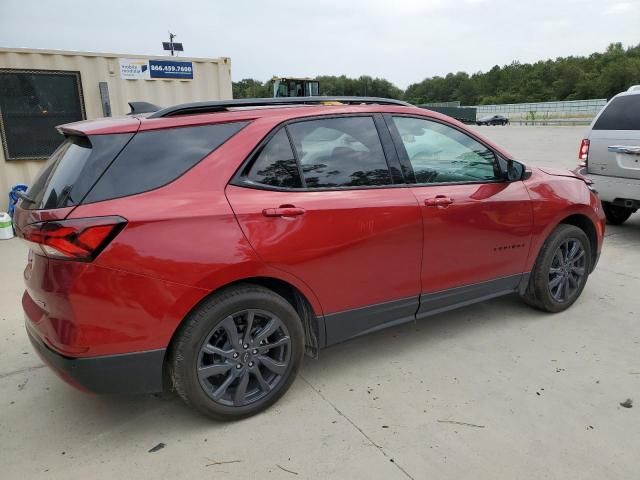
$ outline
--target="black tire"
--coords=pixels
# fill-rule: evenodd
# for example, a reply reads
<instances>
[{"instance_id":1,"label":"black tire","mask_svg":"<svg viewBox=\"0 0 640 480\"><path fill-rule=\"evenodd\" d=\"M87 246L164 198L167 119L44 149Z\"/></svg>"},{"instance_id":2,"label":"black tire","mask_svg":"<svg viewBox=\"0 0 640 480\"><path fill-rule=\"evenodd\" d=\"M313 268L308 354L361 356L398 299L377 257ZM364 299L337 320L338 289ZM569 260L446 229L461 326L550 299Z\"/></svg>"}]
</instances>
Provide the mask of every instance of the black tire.
<instances>
[{"instance_id":1,"label":"black tire","mask_svg":"<svg viewBox=\"0 0 640 480\"><path fill-rule=\"evenodd\" d=\"M550 234L542 247L530 276L528 285L522 297L526 303L541 310L554 313L564 311L573 304L580 295L585 285L590 272L592 259L590 242L585 233L578 227L571 225L561 224ZM575 261L568 255L575 245L576 250L574 257ZM568 260L565 264L563 260Z\"/></svg>"},{"instance_id":2,"label":"black tire","mask_svg":"<svg viewBox=\"0 0 640 480\"><path fill-rule=\"evenodd\" d=\"M304 333L301 321L295 309L283 297L268 289L253 284L242 284L213 295L196 308L185 320L172 345L169 367L174 388L186 403L208 416L217 420L235 420L256 414L272 405L288 390L296 376L302 360L304 348ZM275 323L278 328L269 333Z\"/></svg>"},{"instance_id":3,"label":"black tire","mask_svg":"<svg viewBox=\"0 0 640 480\"><path fill-rule=\"evenodd\" d=\"M603 202L603 208L608 224L613 225L621 225L634 213L633 209L626 207L614 205L607 202Z\"/></svg>"}]
</instances>

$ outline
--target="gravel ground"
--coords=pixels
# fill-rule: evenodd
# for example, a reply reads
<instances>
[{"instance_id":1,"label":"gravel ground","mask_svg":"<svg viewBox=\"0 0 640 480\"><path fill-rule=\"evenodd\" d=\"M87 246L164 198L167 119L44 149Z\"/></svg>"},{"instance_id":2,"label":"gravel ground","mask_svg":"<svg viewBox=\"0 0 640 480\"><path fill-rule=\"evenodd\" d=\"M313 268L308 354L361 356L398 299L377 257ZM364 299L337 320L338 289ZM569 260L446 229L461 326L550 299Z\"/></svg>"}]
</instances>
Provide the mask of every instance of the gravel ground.
<instances>
[{"instance_id":1,"label":"gravel ground","mask_svg":"<svg viewBox=\"0 0 640 480\"><path fill-rule=\"evenodd\" d=\"M0 284L0 461L3 479L48 478L74 479L186 477L240 479L254 478L377 479L469 478L568 479L637 478L640 467L640 307L640 213L622 227L609 227L601 261L578 302L567 311L553 316L534 311L515 298L501 298L354 340L322 352L318 361L306 360L300 376L286 396L274 407L259 416L231 424L211 422L184 407L174 395L119 397L85 396L61 382L35 356L24 333L20 299L26 248L15 240L0 242L0 262L3 280ZM473 127L529 163L573 168L583 127L506 127ZM621 406L628 398L635 402L630 409Z\"/></svg>"}]
</instances>

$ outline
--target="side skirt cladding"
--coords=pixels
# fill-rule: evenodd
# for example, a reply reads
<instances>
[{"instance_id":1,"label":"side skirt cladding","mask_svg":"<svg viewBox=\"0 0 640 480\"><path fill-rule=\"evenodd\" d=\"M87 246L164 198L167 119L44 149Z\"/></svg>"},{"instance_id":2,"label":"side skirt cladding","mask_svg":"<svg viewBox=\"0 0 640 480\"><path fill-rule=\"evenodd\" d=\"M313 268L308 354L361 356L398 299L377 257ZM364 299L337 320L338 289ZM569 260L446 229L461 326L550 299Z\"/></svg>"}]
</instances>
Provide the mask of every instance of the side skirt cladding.
<instances>
[{"instance_id":1,"label":"side skirt cladding","mask_svg":"<svg viewBox=\"0 0 640 480\"><path fill-rule=\"evenodd\" d=\"M394 326L424 318L433 315L493 298L518 292L522 292L528 282L529 274L525 273L501 278L476 284L459 287L439 292L424 294L416 297L383 303L332 314L317 318L318 329L320 333L318 340L320 348L326 347L363 335Z\"/></svg>"}]
</instances>

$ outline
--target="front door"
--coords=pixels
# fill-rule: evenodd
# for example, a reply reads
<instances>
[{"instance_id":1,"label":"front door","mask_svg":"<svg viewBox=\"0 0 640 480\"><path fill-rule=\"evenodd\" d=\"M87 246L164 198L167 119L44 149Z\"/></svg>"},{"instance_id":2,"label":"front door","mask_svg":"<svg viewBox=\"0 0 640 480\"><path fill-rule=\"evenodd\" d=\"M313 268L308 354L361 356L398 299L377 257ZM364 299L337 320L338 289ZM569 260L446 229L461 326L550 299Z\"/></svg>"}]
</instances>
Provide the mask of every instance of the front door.
<instances>
[{"instance_id":1,"label":"front door","mask_svg":"<svg viewBox=\"0 0 640 480\"><path fill-rule=\"evenodd\" d=\"M530 246L533 216L528 192L522 181L506 182L503 178L499 161L494 152L462 131L446 124L416 117L397 116L387 119L401 149L400 153L415 182L411 189L420 204L424 227L424 250L421 274L422 294L418 317L481 298L487 298L515 289L521 280Z\"/></svg>"},{"instance_id":2,"label":"front door","mask_svg":"<svg viewBox=\"0 0 640 480\"><path fill-rule=\"evenodd\" d=\"M307 284L317 296L323 308L326 322L326 345L377 329L389 323L413 320L418 306L422 249L422 219L416 198L402 180L398 181L399 169L389 168L389 161L398 162L395 157L387 159L372 116L345 116L296 122L280 128L260 148L246 173L226 188L227 197L248 240L263 261L296 277Z\"/></svg>"}]
</instances>

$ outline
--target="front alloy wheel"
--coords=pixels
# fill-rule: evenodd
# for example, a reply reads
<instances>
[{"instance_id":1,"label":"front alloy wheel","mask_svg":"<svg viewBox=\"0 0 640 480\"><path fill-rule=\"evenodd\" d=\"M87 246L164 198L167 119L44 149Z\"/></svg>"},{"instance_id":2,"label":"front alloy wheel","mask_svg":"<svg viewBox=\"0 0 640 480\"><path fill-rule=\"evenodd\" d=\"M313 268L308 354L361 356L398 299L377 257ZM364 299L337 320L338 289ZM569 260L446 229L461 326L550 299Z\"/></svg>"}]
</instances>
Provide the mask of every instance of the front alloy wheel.
<instances>
[{"instance_id":1,"label":"front alloy wheel","mask_svg":"<svg viewBox=\"0 0 640 480\"><path fill-rule=\"evenodd\" d=\"M559 312L565 310L577 300L585 286L591 269L592 254L590 241L584 231L576 226L567 224L560 224L553 231L546 240L539 253L535 264L530 274L528 284L522 296L527 303L539 309L551 312Z\"/></svg>"},{"instance_id":2,"label":"front alloy wheel","mask_svg":"<svg viewBox=\"0 0 640 480\"><path fill-rule=\"evenodd\" d=\"M582 283L582 280L586 273L586 258L585 251L581 243L575 239L567 239L557 248L552 260L551 266L549 270L549 278L548 285L550 293L554 300L560 303L565 302L572 298L575 293Z\"/></svg>"}]
</instances>

